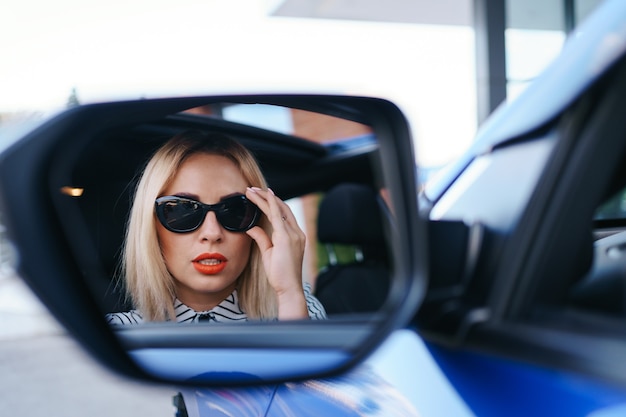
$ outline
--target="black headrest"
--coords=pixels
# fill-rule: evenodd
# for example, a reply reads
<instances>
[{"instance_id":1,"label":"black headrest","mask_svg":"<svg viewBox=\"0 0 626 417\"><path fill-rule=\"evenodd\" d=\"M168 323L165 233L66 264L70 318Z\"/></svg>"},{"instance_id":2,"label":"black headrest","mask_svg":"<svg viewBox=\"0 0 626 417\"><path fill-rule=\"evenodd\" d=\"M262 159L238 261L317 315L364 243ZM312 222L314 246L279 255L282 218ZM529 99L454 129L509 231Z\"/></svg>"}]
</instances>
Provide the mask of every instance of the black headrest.
<instances>
[{"instance_id":1,"label":"black headrest","mask_svg":"<svg viewBox=\"0 0 626 417\"><path fill-rule=\"evenodd\" d=\"M318 219L318 240L323 243L353 244L360 245L379 245L385 242L383 231L381 211L376 193L370 188L364 185L351 183L345 183L336 186L328 192L320 205Z\"/></svg>"}]
</instances>

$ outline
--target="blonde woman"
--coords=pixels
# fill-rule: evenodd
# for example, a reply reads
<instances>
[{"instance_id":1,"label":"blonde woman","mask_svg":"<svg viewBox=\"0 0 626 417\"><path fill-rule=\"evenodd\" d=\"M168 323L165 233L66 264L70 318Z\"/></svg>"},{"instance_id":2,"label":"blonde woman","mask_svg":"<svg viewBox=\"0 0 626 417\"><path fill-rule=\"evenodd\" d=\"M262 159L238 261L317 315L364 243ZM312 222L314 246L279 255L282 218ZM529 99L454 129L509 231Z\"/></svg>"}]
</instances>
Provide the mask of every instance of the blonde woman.
<instances>
[{"instance_id":1,"label":"blonde woman","mask_svg":"<svg viewBox=\"0 0 626 417\"><path fill-rule=\"evenodd\" d=\"M302 282L302 267L305 237L289 207L269 189L255 159L247 149L231 138L221 135L190 131L176 136L163 145L149 161L139 181L130 215L123 252L122 270L128 296L136 309L127 312L107 314L109 324L133 324L149 321L199 322L204 320L222 322L255 319L265 320L320 319L325 318L324 307L310 294L310 287Z\"/></svg>"}]
</instances>

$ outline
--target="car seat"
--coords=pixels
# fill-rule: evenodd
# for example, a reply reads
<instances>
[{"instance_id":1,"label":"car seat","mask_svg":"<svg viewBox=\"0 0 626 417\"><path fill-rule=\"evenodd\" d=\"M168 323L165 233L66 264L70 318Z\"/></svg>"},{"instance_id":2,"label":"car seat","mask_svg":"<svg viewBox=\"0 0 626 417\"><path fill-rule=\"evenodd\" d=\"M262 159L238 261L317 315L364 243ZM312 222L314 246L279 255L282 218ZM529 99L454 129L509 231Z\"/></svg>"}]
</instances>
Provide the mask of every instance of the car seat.
<instances>
[{"instance_id":1,"label":"car seat","mask_svg":"<svg viewBox=\"0 0 626 417\"><path fill-rule=\"evenodd\" d=\"M329 256L329 265L321 270L317 278L315 294L325 308L328 315L373 312L377 310L383 305L389 289L390 271L389 256L384 234L382 202L372 188L361 184L345 183L335 187L328 192L320 204L317 224L318 240L326 245ZM354 245L356 252L355 260L346 264L337 263L332 244Z\"/></svg>"}]
</instances>

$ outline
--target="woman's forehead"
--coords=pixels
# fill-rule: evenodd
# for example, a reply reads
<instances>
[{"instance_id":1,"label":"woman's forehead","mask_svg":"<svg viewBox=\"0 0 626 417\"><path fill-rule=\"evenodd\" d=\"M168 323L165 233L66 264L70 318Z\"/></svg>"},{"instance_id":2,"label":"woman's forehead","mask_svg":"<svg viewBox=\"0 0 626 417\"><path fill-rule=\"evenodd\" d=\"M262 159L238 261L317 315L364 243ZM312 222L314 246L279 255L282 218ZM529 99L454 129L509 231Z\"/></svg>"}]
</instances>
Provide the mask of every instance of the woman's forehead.
<instances>
[{"instance_id":1,"label":"woman's forehead","mask_svg":"<svg viewBox=\"0 0 626 417\"><path fill-rule=\"evenodd\" d=\"M228 158L220 155L203 153L199 153L190 156L183 162L165 190L165 194L175 194L194 195L198 197L202 200L208 198L212 199L225 197L234 193L245 193L245 188L249 185L241 172L234 162Z\"/></svg>"}]
</instances>

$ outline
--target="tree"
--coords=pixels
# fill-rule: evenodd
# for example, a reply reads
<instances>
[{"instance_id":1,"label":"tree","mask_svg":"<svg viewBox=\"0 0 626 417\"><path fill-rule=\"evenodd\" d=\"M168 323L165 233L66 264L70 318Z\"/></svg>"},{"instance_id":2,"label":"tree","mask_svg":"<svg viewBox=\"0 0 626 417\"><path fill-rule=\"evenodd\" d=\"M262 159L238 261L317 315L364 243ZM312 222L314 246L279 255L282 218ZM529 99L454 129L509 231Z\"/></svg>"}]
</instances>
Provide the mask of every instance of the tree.
<instances>
[{"instance_id":1,"label":"tree","mask_svg":"<svg viewBox=\"0 0 626 417\"><path fill-rule=\"evenodd\" d=\"M77 92L76 88L74 87L71 92L70 96L68 98L66 106L69 108L77 106L80 104L78 99Z\"/></svg>"}]
</instances>

